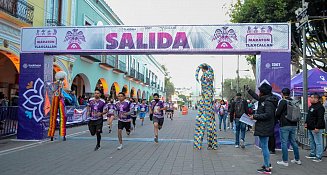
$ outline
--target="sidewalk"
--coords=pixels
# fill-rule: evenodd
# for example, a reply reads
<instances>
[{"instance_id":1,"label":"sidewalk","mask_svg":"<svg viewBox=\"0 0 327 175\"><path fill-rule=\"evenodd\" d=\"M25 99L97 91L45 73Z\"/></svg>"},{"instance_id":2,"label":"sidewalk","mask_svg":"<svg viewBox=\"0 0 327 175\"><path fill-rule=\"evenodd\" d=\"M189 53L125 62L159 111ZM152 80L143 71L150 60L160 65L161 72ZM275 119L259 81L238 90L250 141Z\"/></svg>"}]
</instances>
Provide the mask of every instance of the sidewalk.
<instances>
[{"instance_id":1,"label":"sidewalk","mask_svg":"<svg viewBox=\"0 0 327 175\"><path fill-rule=\"evenodd\" d=\"M166 118L163 129L159 133L159 144L153 144L153 126L147 117L144 126L138 125L135 132L128 136L124 133L124 149L119 151L116 149L118 145L117 136L117 125L114 126L113 133L109 134L106 125L102 136L101 150L93 152L96 142L96 137L91 137L87 130L87 126L82 126L75 128L71 128L68 132L72 134L77 133L68 137L66 142L61 141L37 143L36 146L21 150L14 151L7 153L0 152L0 161L1 175L18 175L22 174L27 175L84 175L93 174L91 175L124 174L189 174L219 174L223 175L256 174L256 169L260 167L262 163L262 158L260 150L253 145L254 139L251 132L247 132L246 139L247 147L244 149L234 148L233 140L234 136L233 132L229 130L226 132L218 132L219 142L221 143L218 150L206 150L206 143L203 150L193 150L193 141L194 127L196 111L190 111L189 115L185 116L180 115L172 121ZM278 150L276 155L272 155L271 159L273 167L273 174L287 175L292 174L300 175L311 174L327 174L327 160L325 157L321 163L315 163L303 157L309 152L301 149L300 152L303 165L295 165L290 163L290 167L277 166L276 161L281 159L281 152ZM290 152L290 159L294 157Z\"/></svg>"}]
</instances>

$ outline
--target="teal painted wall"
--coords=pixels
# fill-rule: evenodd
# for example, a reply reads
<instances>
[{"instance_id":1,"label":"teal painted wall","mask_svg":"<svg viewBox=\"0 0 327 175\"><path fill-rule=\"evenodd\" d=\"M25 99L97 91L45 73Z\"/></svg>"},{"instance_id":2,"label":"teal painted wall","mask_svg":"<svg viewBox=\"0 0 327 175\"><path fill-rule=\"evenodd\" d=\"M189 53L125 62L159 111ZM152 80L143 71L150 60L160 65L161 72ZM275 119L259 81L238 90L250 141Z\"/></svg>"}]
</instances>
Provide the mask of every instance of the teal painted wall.
<instances>
[{"instance_id":1,"label":"teal painted wall","mask_svg":"<svg viewBox=\"0 0 327 175\"><path fill-rule=\"evenodd\" d=\"M119 74L115 73L111 70L101 68L97 62L93 63L89 63L82 60L79 56L75 56L78 58L74 63L72 71L72 80L78 74L82 75L84 81L89 81L84 84L89 84L89 87L86 87L85 92L88 93L93 93L97 83L99 79L103 78L105 80L108 87L107 91L110 93L111 86L116 82L118 83L120 91L122 90L123 86L127 85L130 94L131 89L135 87L136 93L139 89L141 91L140 96L142 96L143 91L147 99L152 94L156 92L162 95L163 93L156 89L142 85L128 79L124 78L124 74ZM105 25L118 25L117 20L113 18L113 15L109 14L107 10L105 10L101 2L96 3L96 1L92 0L78 0L76 4L75 24L78 26L84 26L86 21L92 25L97 25L98 21L100 21ZM148 59L146 62L147 57L143 55L140 55L136 57L142 65L147 64L149 69L152 70L156 68ZM127 58L125 58L126 66L128 70ZM157 75L161 77L164 75ZM140 72L143 74L145 72Z\"/></svg>"}]
</instances>

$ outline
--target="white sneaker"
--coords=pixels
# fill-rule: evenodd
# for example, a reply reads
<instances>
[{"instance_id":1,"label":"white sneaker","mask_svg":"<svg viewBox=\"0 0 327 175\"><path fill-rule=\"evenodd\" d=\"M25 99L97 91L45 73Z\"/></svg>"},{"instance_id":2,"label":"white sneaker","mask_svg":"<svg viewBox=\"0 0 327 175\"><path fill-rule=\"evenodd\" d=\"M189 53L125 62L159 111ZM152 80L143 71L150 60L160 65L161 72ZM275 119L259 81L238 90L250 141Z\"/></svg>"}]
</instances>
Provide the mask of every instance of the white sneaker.
<instances>
[{"instance_id":1,"label":"white sneaker","mask_svg":"<svg viewBox=\"0 0 327 175\"><path fill-rule=\"evenodd\" d=\"M235 148L239 148L239 145L235 145Z\"/></svg>"},{"instance_id":2,"label":"white sneaker","mask_svg":"<svg viewBox=\"0 0 327 175\"><path fill-rule=\"evenodd\" d=\"M117 150L119 150L123 149L123 145L121 143L119 147L117 147Z\"/></svg>"},{"instance_id":3,"label":"white sneaker","mask_svg":"<svg viewBox=\"0 0 327 175\"><path fill-rule=\"evenodd\" d=\"M288 162L281 161L277 161L277 164L280 165L287 166L285 167L289 166Z\"/></svg>"},{"instance_id":4,"label":"white sneaker","mask_svg":"<svg viewBox=\"0 0 327 175\"><path fill-rule=\"evenodd\" d=\"M241 148L245 148L244 140L242 139L241 138L240 143Z\"/></svg>"},{"instance_id":5,"label":"white sneaker","mask_svg":"<svg viewBox=\"0 0 327 175\"><path fill-rule=\"evenodd\" d=\"M292 162L290 163L296 163L294 164L301 165L302 164L300 160L296 160L294 159L290 161Z\"/></svg>"}]
</instances>

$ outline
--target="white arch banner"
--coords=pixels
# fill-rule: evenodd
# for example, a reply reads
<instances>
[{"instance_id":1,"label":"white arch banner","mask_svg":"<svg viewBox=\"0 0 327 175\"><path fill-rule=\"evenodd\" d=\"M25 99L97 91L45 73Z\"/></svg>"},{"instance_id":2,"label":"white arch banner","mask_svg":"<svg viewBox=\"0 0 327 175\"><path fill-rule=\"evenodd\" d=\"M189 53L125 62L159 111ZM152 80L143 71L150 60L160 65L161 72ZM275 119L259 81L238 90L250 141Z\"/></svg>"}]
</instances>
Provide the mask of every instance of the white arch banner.
<instances>
[{"instance_id":1,"label":"white arch banner","mask_svg":"<svg viewBox=\"0 0 327 175\"><path fill-rule=\"evenodd\" d=\"M243 53L264 51L275 52L290 52L291 48L291 27L289 23L278 23L268 24L270 23L254 24L244 23L242 24L210 25L181 25L159 26L86 26L62 27L22 28L21 37L21 52L26 53L38 52L47 53L116 53L148 53L152 54L159 53L202 53L204 54L222 52L245 52Z\"/></svg>"}]
</instances>

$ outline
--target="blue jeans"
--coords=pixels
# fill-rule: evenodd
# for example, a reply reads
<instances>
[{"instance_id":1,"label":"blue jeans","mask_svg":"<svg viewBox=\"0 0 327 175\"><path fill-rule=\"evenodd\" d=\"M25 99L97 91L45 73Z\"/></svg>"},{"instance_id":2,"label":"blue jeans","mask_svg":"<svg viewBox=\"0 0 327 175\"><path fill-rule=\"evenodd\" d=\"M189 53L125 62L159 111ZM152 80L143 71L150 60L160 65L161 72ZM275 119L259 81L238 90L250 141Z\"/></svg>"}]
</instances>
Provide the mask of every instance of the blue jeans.
<instances>
[{"instance_id":1,"label":"blue jeans","mask_svg":"<svg viewBox=\"0 0 327 175\"><path fill-rule=\"evenodd\" d=\"M268 147L268 143L269 137L265 137L259 136L260 143L262 150L262 152L264 160L264 166L267 167L265 168L270 167L270 155Z\"/></svg>"},{"instance_id":2,"label":"blue jeans","mask_svg":"<svg viewBox=\"0 0 327 175\"><path fill-rule=\"evenodd\" d=\"M219 115L219 129L221 129L221 125L223 121L224 130L226 131L226 123L227 115L221 115L223 116Z\"/></svg>"},{"instance_id":3,"label":"blue jeans","mask_svg":"<svg viewBox=\"0 0 327 175\"><path fill-rule=\"evenodd\" d=\"M244 142L245 140L246 124L242 122L240 122L238 118L235 119L236 133L235 132L236 136L235 145L239 145L240 140L239 135L240 137L240 131L241 133L241 138Z\"/></svg>"},{"instance_id":4,"label":"blue jeans","mask_svg":"<svg viewBox=\"0 0 327 175\"><path fill-rule=\"evenodd\" d=\"M317 133L314 132L314 130L309 130L308 132L310 144L310 155L315 156L320 159L322 158L323 150L323 141L322 137L323 129L319 129L319 132Z\"/></svg>"},{"instance_id":5,"label":"blue jeans","mask_svg":"<svg viewBox=\"0 0 327 175\"><path fill-rule=\"evenodd\" d=\"M280 128L281 145L282 151L282 160L285 162L289 161L288 160L288 140L292 146L294 153L295 160L299 160L300 159L299 155L299 151L298 146L296 142L295 136L296 132L296 126L285 126Z\"/></svg>"}]
</instances>

